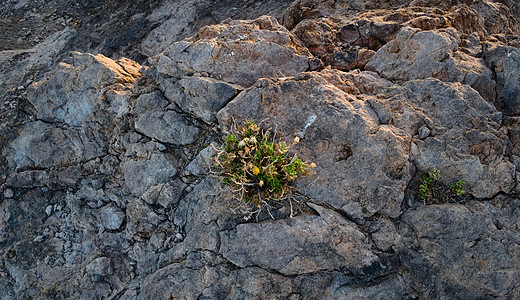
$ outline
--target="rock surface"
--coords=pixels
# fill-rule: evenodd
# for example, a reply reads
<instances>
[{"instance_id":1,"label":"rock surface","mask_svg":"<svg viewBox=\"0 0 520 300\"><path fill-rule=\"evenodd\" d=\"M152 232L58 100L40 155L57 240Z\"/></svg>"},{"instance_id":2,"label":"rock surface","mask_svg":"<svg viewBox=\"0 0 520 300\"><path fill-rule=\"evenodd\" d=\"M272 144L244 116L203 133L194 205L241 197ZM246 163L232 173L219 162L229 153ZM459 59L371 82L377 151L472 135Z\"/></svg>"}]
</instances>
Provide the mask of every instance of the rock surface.
<instances>
[{"instance_id":1,"label":"rock surface","mask_svg":"<svg viewBox=\"0 0 520 300\"><path fill-rule=\"evenodd\" d=\"M520 9L515 1L364 0L228 1L48 1L44 7L36 2L12 0L0 3L0 171L0 299L516 299L520 298L520 39ZM313 176L295 181L295 202L281 203L256 215L242 212L214 173L215 148L222 144L222 137L239 121L252 118L263 127L276 129L277 138L290 144L298 137L290 153L317 164ZM465 194L437 204L421 199L418 189L422 174L437 168L447 191L452 182L464 179Z\"/></svg>"}]
</instances>

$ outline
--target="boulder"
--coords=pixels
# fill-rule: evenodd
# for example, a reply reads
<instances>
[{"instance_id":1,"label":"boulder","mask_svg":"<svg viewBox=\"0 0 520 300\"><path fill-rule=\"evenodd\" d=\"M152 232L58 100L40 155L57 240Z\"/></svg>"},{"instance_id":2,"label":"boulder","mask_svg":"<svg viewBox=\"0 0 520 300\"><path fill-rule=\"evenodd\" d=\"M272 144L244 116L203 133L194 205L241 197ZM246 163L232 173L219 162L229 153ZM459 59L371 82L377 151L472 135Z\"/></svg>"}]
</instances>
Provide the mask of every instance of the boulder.
<instances>
[{"instance_id":1,"label":"boulder","mask_svg":"<svg viewBox=\"0 0 520 300\"><path fill-rule=\"evenodd\" d=\"M455 29L451 28L429 31L425 31L404 27L397 35L395 39L389 42L379 49L366 65L366 69L374 71L387 79L398 82L433 77L446 82L460 82L471 86L478 91L487 100L491 103L495 102L495 84L492 73L486 66L483 59L473 57L457 50L461 42L459 34Z\"/></svg>"}]
</instances>

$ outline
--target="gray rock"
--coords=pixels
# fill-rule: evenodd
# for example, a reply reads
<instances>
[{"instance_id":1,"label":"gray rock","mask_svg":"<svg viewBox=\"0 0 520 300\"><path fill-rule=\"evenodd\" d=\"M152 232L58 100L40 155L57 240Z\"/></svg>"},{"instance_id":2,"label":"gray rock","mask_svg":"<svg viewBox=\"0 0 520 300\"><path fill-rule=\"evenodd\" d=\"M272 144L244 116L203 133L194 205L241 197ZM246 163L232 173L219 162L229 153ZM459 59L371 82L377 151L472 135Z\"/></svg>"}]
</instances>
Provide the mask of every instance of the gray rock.
<instances>
[{"instance_id":1,"label":"gray rock","mask_svg":"<svg viewBox=\"0 0 520 300\"><path fill-rule=\"evenodd\" d=\"M405 93L413 92L407 97L411 107L407 109L428 111L422 118L417 116L412 119L403 118L395 125L406 130L414 130L409 126L426 121L431 131L430 137L423 140L415 139L411 145L412 158L416 163L418 169L426 172L434 168L440 170L442 180L448 184L457 180L464 179L466 183L465 190L479 198L486 198L491 197L501 191L508 192L512 189L514 174L514 166L505 158L506 153L505 142L508 138L499 130L501 117L494 107L481 98L473 89L463 85L443 83L433 79L428 79L423 81L412 81L407 83L394 99L402 98ZM459 114L465 110L466 114Z\"/></svg>"},{"instance_id":2,"label":"gray rock","mask_svg":"<svg viewBox=\"0 0 520 300\"><path fill-rule=\"evenodd\" d=\"M216 154L215 147L210 145L199 152L199 153L195 158L185 169L195 176L205 175L203 174L208 174L208 172L215 164L214 158Z\"/></svg>"},{"instance_id":3,"label":"gray rock","mask_svg":"<svg viewBox=\"0 0 520 300\"><path fill-rule=\"evenodd\" d=\"M154 138L163 143L183 145L189 144L194 142L200 133L200 129L197 127L189 125L185 119L180 115L173 111L166 111L152 110L139 115L135 122L135 127L137 131L149 137Z\"/></svg>"},{"instance_id":4,"label":"gray rock","mask_svg":"<svg viewBox=\"0 0 520 300\"><path fill-rule=\"evenodd\" d=\"M126 212L127 218L127 222L126 231L129 237L142 241L150 238L153 232L161 221L159 217L153 210L150 206L143 201L139 199L132 199L128 204Z\"/></svg>"},{"instance_id":5,"label":"gray rock","mask_svg":"<svg viewBox=\"0 0 520 300\"><path fill-rule=\"evenodd\" d=\"M48 205L45 210L45 213L49 216L52 214L53 210L53 205Z\"/></svg>"},{"instance_id":6,"label":"gray rock","mask_svg":"<svg viewBox=\"0 0 520 300\"><path fill-rule=\"evenodd\" d=\"M5 198L10 198L14 197L14 193L12 189L8 188L7 188L5 189L4 189L3 193Z\"/></svg>"},{"instance_id":7,"label":"gray rock","mask_svg":"<svg viewBox=\"0 0 520 300\"><path fill-rule=\"evenodd\" d=\"M249 5L245 6L240 2L223 3L207 0L197 0L193 1L173 2L168 1L162 2L160 6L154 6L154 11L145 19L152 24L158 24L141 40L141 51L150 57L158 54L164 50L174 42L181 40L194 34L203 26L210 24L214 24L233 19L254 19L264 15L279 17L283 14L285 9L293 2L289 0L267 0L262 2L262 5ZM211 14L211 18L207 17Z\"/></svg>"},{"instance_id":8,"label":"gray rock","mask_svg":"<svg viewBox=\"0 0 520 300\"><path fill-rule=\"evenodd\" d=\"M161 110L165 108L169 105L169 102L162 96L160 92L149 93L140 95L137 100L134 111L135 113L140 114L153 110Z\"/></svg>"},{"instance_id":9,"label":"gray rock","mask_svg":"<svg viewBox=\"0 0 520 300\"><path fill-rule=\"evenodd\" d=\"M40 121L34 121L24 125L21 133L4 151L9 166L12 171L30 168L48 168L58 166L65 166L89 160L102 155L107 151L107 142L102 134L94 134L95 130L87 129L61 129Z\"/></svg>"},{"instance_id":10,"label":"gray rock","mask_svg":"<svg viewBox=\"0 0 520 300\"><path fill-rule=\"evenodd\" d=\"M116 206L112 204L109 204L100 209L99 215L98 219L99 219L104 228L111 230L116 230L120 228L125 218L125 213Z\"/></svg>"},{"instance_id":11,"label":"gray rock","mask_svg":"<svg viewBox=\"0 0 520 300\"><path fill-rule=\"evenodd\" d=\"M129 258L137 262L135 270L136 274L140 275L154 273L157 269L157 254L151 252L150 250L144 242L136 242L131 249L128 254Z\"/></svg>"},{"instance_id":12,"label":"gray rock","mask_svg":"<svg viewBox=\"0 0 520 300\"><path fill-rule=\"evenodd\" d=\"M410 283L406 281L399 275L382 281L375 284L358 286L352 278L347 278L342 281L342 278L332 282L332 289L327 290L324 292L326 296L330 296L334 299L352 300L357 299L390 299L394 300L405 299L411 295L415 295L412 289L407 286ZM320 293L315 296L320 297Z\"/></svg>"},{"instance_id":13,"label":"gray rock","mask_svg":"<svg viewBox=\"0 0 520 300\"><path fill-rule=\"evenodd\" d=\"M40 235L36 237L35 237L33 241L34 242L38 243L43 241L44 239L44 237Z\"/></svg>"},{"instance_id":14,"label":"gray rock","mask_svg":"<svg viewBox=\"0 0 520 300\"><path fill-rule=\"evenodd\" d=\"M39 7L30 1L4 1L0 3L0 32L0 45L24 45L24 49L0 49L0 100L0 187L4 194L0 203L0 298L147 299L488 299L520 299L518 198L520 137L516 107L518 24L504 5L489 0L469 1L416 0L366 1L267 0L250 2L197 0L149 3L90 5L63 0ZM295 186L313 210L294 218L256 221L232 210L238 205L227 188L207 170L213 163L213 148L198 148L221 139L218 134L244 118L253 118L263 126L275 128L280 139L290 144L297 135L301 140L290 152L318 165L313 177L296 180ZM465 178L466 205L425 205L413 202L414 177L434 167L440 170L445 183ZM278 24L272 16L248 21L230 20L200 29L195 37L179 41L202 27L229 17L236 19L274 10L278 16L290 5ZM100 55L73 53L65 59L66 52L75 48L114 57L131 57L141 62L153 55L142 67L127 59L112 60ZM41 30L58 33L32 49L42 17L47 20ZM95 16L100 9L111 17L108 25ZM373 71L338 71L364 67L370 59ZM216 114L220 127L204 133L201 129L214 124ZM519 16L512 0L500 0ZM78 12L72 20L61 12L72 9ZM15 28L10 25L30 27L31 35ZM63 30L54 23L77 28ZM400 53L388 51L398 44Z\"/></svg>"},{"instance_id":15,"label":"gray rock","mask_svg":"<svg viewBox=\"0 0 520 300\"><path fill-rule=\"evenodd\" d=\"M183 111L188 112L208 123L216 122L215 114L233 98L241 89L240 87L210 78L196 77L186 77L172 84L171 79L161 79L161 87L166 97L177 104Z\"/></svg>"},{"instance_id":16,"label":"gray rock","mask_svg":"<svg viewBox=\"0 0 520 300\"><path fill-rule=\"evenodd\" d=\"M172 206L177 204L183 191L186 187L186 184L179 180L175 180L172 184L161 184L154 186L149 189L142 195L142 199L149 204L153 205L158 204L165 208L168 208Z\"/></svg>"},{"instance_id":17,"label":"gray rock","mask_svg":"<svg viewBox=\"0 0 520 300\"><path fill-rule=\"evenodd\" d=\"M3 94L8 90L19 85L29 73L38 72L45 72L58 63L62 58L65 51L70 51L66 49L68 44L73 38L76 30L70 28L66 28L50 35L42 42L34 47L28 47L22 50L4 51L0 51L0 60L6 68L0 67L5 73L4 79L0 84L0 90ZM18 62L16 59L17 55L25 58Z\"/></svg>"},{"instance_id":18,"label":"gray rock","mask_svg":"<svg viewBox=\"0 0 520 300\"><path fill-rule=\"evenodd\" d=\"M159 73L180 78L189 74L208 72L211 77L231 83L247 87L251 85L260 78L283 75L293 75L308 69L311 55L287 29L279 25L273 17L264 16L255 20L249 21L230 21L229 23L217 26L208 26L201 29L193 38L173 44L154 58L153 62Z\"/></svg>"},{"instance_id":19,"label":"gray rock","mask_svg":"<svg viewBox=\"0 0 520 300\"><path fill-rule=\"evenodd\" d=\"M215 280L217 275L214 269L200 268L186 268L181 264L172 264L160 269L160 270L145 278L142 284L142 289L138 299L163 299L171 296L175 298L180 298L185 297L189 299L196 299L201 294L204 289L210 285L206 279ZM209 278L206 276L212 276Z\"/></svg>"},{"instance_id":20,"label":"gray rock","mask_svg":"<svg viewBox=\"0 0 520 300\"><path fill-rule=\"evenodd\" d=\"M400 246L401 242L401 237L397 231L396 227L390 220L386 219L382 219L370 224L370 228L372 240L378 249L382 251L389 251L392 247L396 246Z\"/></svg>"},{"instance_id":21,"label":"gray rock","mask_svg":"<svg viewBox=\"0 0 520 300\"><path fill-rule=\"evenodd\" d=\"M194 22L197 15L197 6L192 2L183 2L175 5L167 3L163 3L160 8L156 9L148 18L153 19L164 19L171 15L172 19L167 19L156 28L149 33L141 42L141 50L149 56L157 55L173 42L177 40L176 37L185 37L183 34L187 26L190 22Z\"/></svg>"},{"instance_id":22,"label":"gray rock","mask_svg":"<svg viewBox=\"0 0 520 300\"><path fill-rule=\"evenodd\" d=\"M170 157L164 154L154 153L148 158L144 158L136 160L129 160L123 163L121 168L124 175L125 184L130 191L135 195L139 197L152 186L154 185L166 183L173 179L178 173L173 157Z\"/></svg>"},{"instance_id":23,"label":"gray rock","mask_svg":"<svg viewBox=\"0 0 520 300\"><path fill-rule=\"evenodd\" d=\"M493 75L482 60L457 51L461 42L459 34L454 28L431 31L422 31L405 26L394 39L378 50L366 66L367 70L377 71L384 78L396 81L403 81L433 77L450 82L459 82L470 85L478 91L482 97L493 103L495 99L495 83L492 79Z\"/></svg>"},{"instance_id":24,"label":"gray rock","mask_svg":"<svg viewBox=\"0 0 520 300\"><path fill-rule=\"evenodd\" d=\"M468 207L454 204L435 206L427 206L408 211L401 218L400 232L403 236L405 247L402 254L403 264L409 268L412 277L422 288L423 295L428 298L480 298L490 296L500 298L510 298L511 292L518 287L518 281L520 277L520 262L517 255L511 253L518 253L517 237L506 228L500 230L496 228L490 212L483 203L477 202ZM500 209L497 215L508 214L507 209Z\"/></svg>"},{"instance_id":25,"label":"gray rock","mask_svg":"<svg viewBox=\"0 0 520 300\"><path fill-rule=\"evenodd\" d=\"M111 262L110 258L106 257L98 257L90 262L86 267L86 272L92 275L108 276L113 274L112 262Z\"/></svg>"},{"instance_id":26,"label":"gray rock","mask_svg":"<svg viewBox=\"0 0 520 300\"><path fill-rule=\"evenodd\" d=\"M313 208L317 209L321 216L306 216L260 224L242 224L237 226L236 231L221 232L221 250L224 257L240 267L257 266L269 269L273 269L285 275L296 275L316 272L322 270L330 271L343 268L355 273L377 261L377 257L371 250L372 246L367 236L357 229L356 225L346 220L339 215L321 207L314 205Z\"/></svg>"},{"instance_id":27,"label":"gray rock","mask_svg":"<svg viewBox=\"0 0 520 300\"><path fill-rule=\"evenodd\" d=\"M503 110L508 115L520 114L520 85L519 81L520 77L520 50L514 47L508 47L504 45L487 43L484 48L484 55L486 63L496 76L497 88L497 106Z\"/></svg>"},{"instance_id":28,"label":"gray rock","mask_svg":"<svg viewBox=\"0 0 520 300\"><path fill-rule=\"evenodd\" d=\"M430 135L431 131L428 127L424 126L423 126L419 128L419 137L420 139L424 139L428 137Z\"/></svg>"},{"instance_id":29,"label":"gray rock","mask_svg":"<svg viewBox=\"0 0 520 300\"><path fill-rule=\"evenodd\" d=\"M94 121L97 111L110 105L102 101L109 88L122 92L129 89L128 83L133 83L141 74L139 73L140 65L127 59L122 59L114 61L102 55L83 54L78 52L72 52L72 64L61 63L55 73L49 79L34 83L30 86L28 98L37 111L39 118L48 121L57 121L77 126L89 121Z\"/></svg>"}]
</instances>

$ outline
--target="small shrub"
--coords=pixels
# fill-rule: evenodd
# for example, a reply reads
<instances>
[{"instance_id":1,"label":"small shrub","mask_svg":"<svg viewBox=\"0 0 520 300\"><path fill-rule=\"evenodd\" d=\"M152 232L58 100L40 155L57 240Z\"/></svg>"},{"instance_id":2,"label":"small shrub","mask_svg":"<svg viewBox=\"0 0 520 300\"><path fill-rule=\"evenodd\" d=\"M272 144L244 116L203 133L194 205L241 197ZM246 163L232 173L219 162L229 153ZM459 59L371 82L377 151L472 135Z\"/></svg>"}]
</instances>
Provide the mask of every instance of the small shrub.
<instances>
[{"instance_id":1,"label":"small shrub","mask_svg":"<svg viewBox=\"0 0 520 300\"><path fill-rule=\"evenodd\" d=\"M419 198L426 203L431 204L436 204L448 202L457 202L457 197L463 196L465 192L464 187L465 182L464 179L451 183L449 187L439 181L440 177L440 172L436 169L432 169L427 173L422 176L418 189Z\"/></svg>"},{"instance_id":2,"label":"small shrub","mask_svg":"<svg viewBox=\"0 0 520 300\"><path fill-rule=\"evenodd\" d=\"M461 180L454 182L450 185L451 192L456 195L458 196L462 196L465 192L464 190L464 186L465 182L464 179L461 179Z\"/></svg>"},{"instance_id":3,"label":"small shrub","mask_svg":"<svg viewBox=\"0 0 520 300\"><path fill-rule=\"evenodd\" d=\"M433 184L439 180L440 178L440 173L437 169L433 169L428 172L428 173L423 175L422 178L421 183L419 186L419 194L422 199L430 199L432 196L432 190Z\"/></svg>"},{"instance_id":4,"label":"small shrub","mask_svg":"<svg viewBox=\"0 0 520 300\"><path fill-rule=\"evenodd\" d=\"M234 196L243 203L250 203L259 208L270 201L280 200L289 195L292 189L291 185L295 179L301 176L309 176L315 164L308 164L296 156L288 156L289 147L283 142L276 142L270 130L263 130L252 121L248 119L241 127L235 130L235 134L228 135L225 139L225 144L222 148L218 149L216 162L223 179L223 184L233 187ZM297 137L292 145L300 141Z\"/></svg>"}]
</instances>

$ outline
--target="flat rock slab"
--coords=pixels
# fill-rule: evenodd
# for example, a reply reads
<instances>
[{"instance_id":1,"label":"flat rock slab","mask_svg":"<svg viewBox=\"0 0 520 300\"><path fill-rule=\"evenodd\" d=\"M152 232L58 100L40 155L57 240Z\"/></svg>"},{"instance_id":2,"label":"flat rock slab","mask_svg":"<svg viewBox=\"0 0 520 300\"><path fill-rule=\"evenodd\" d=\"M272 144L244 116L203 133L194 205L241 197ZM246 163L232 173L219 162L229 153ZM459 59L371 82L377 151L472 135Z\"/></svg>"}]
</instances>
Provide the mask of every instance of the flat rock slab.
<instances>
[{"instance_id":1,"label":"flat rock slab","mask_svg":"<svg viewBox=\"0 0 520 300\"><path fill-rule=\"evenodd\" d=\"M243 224L237 226L236 230L221 232L221 251L223 256L241 268L252 266L275 270L285 275L294 275L311 273L323 270L331 271L345 268L355 273L365 267L369 266L379 258L371 251L371 243L367 236L360 231L354 223L345 220L342 216L321 207L315 206L319 211L321 216L306 216L272 222Z\"/></svg>"},{"instance_id":2,"label":"flat rock slab","mask_svg":"<svg viewBox=\"0 0 520 300\"><path fill-rule=\"evenodd\" d=\"M173 179L174 179L178 172L174 160L166 155L161 153L154 153L149 157L145 157L138 159L134 159L126 161L122 164L122 170L126 185L133 194L139 197L149 188L158 184L167 183Z\"/></svg>"},{"instance_id":3,"label":"flat rock slab","mask_svg":"<svg viewBox=\"0 0 520 300\"><path fill-rule=\"evenodd\" d=\"M194 142L200 133L200 129L198 127L190 125L185 118L174 111L169 110L165 111L155 110L151 110L139 115L135 122L135 127L137 131L147 136L155 139L161 142L170 144L183 145L189 144Z\"/></svg>"},{"instance_id":4,"label":"flat rock slab","mask_svg":"<svg viewBox=\"0 0 520 300\"><path fill-rule=\"evenodd\" d=\"M518 285L520 278L520 250L518 234L514 233L507 228L499 229L494 225L502 223L494 220L490 213L490 205L475 202L467 206L453 204L421 207L415 210L410 210L403 214L401 219L400 232L404 236L403 240L406 248L402 256L403 263L410 268L412 275L424 288L426 298L452 298L471 299L484 298L489 296L506 298ZM498 215L507 215L508 208L501 209L497 208Z\"/></svg>"},{"instance_id":5,"label":"flat rock slab","mask_svg":"<svg viewBox=\"0 0 520 300\"><path fill-rule=\"evenodd\" d=\"M24 124L21 131L21 134L4 149L3 153L8 160L8 164L12 171L22 170L30 168L39 168L62 167L86 161L106 154L108 143L104 134L95 129L87 128L59 128L47 123L36 121Z\"/></svg>"},{"instance_id":6,"label":"flat rock slab","mask_svg":"<svg viewBox=\"0 0 520 300\"><path fill-rule=\"evenodd\" d=\"M212 123L216 121L215 114L231 100L242 89L238 86L206 77L186 77L174 82L171 78L162 78L160 82L161 88L164 92L165 96L171 101L177 104L182 110L191 114L207 123Z\"/></svg>"}]
</instances>

